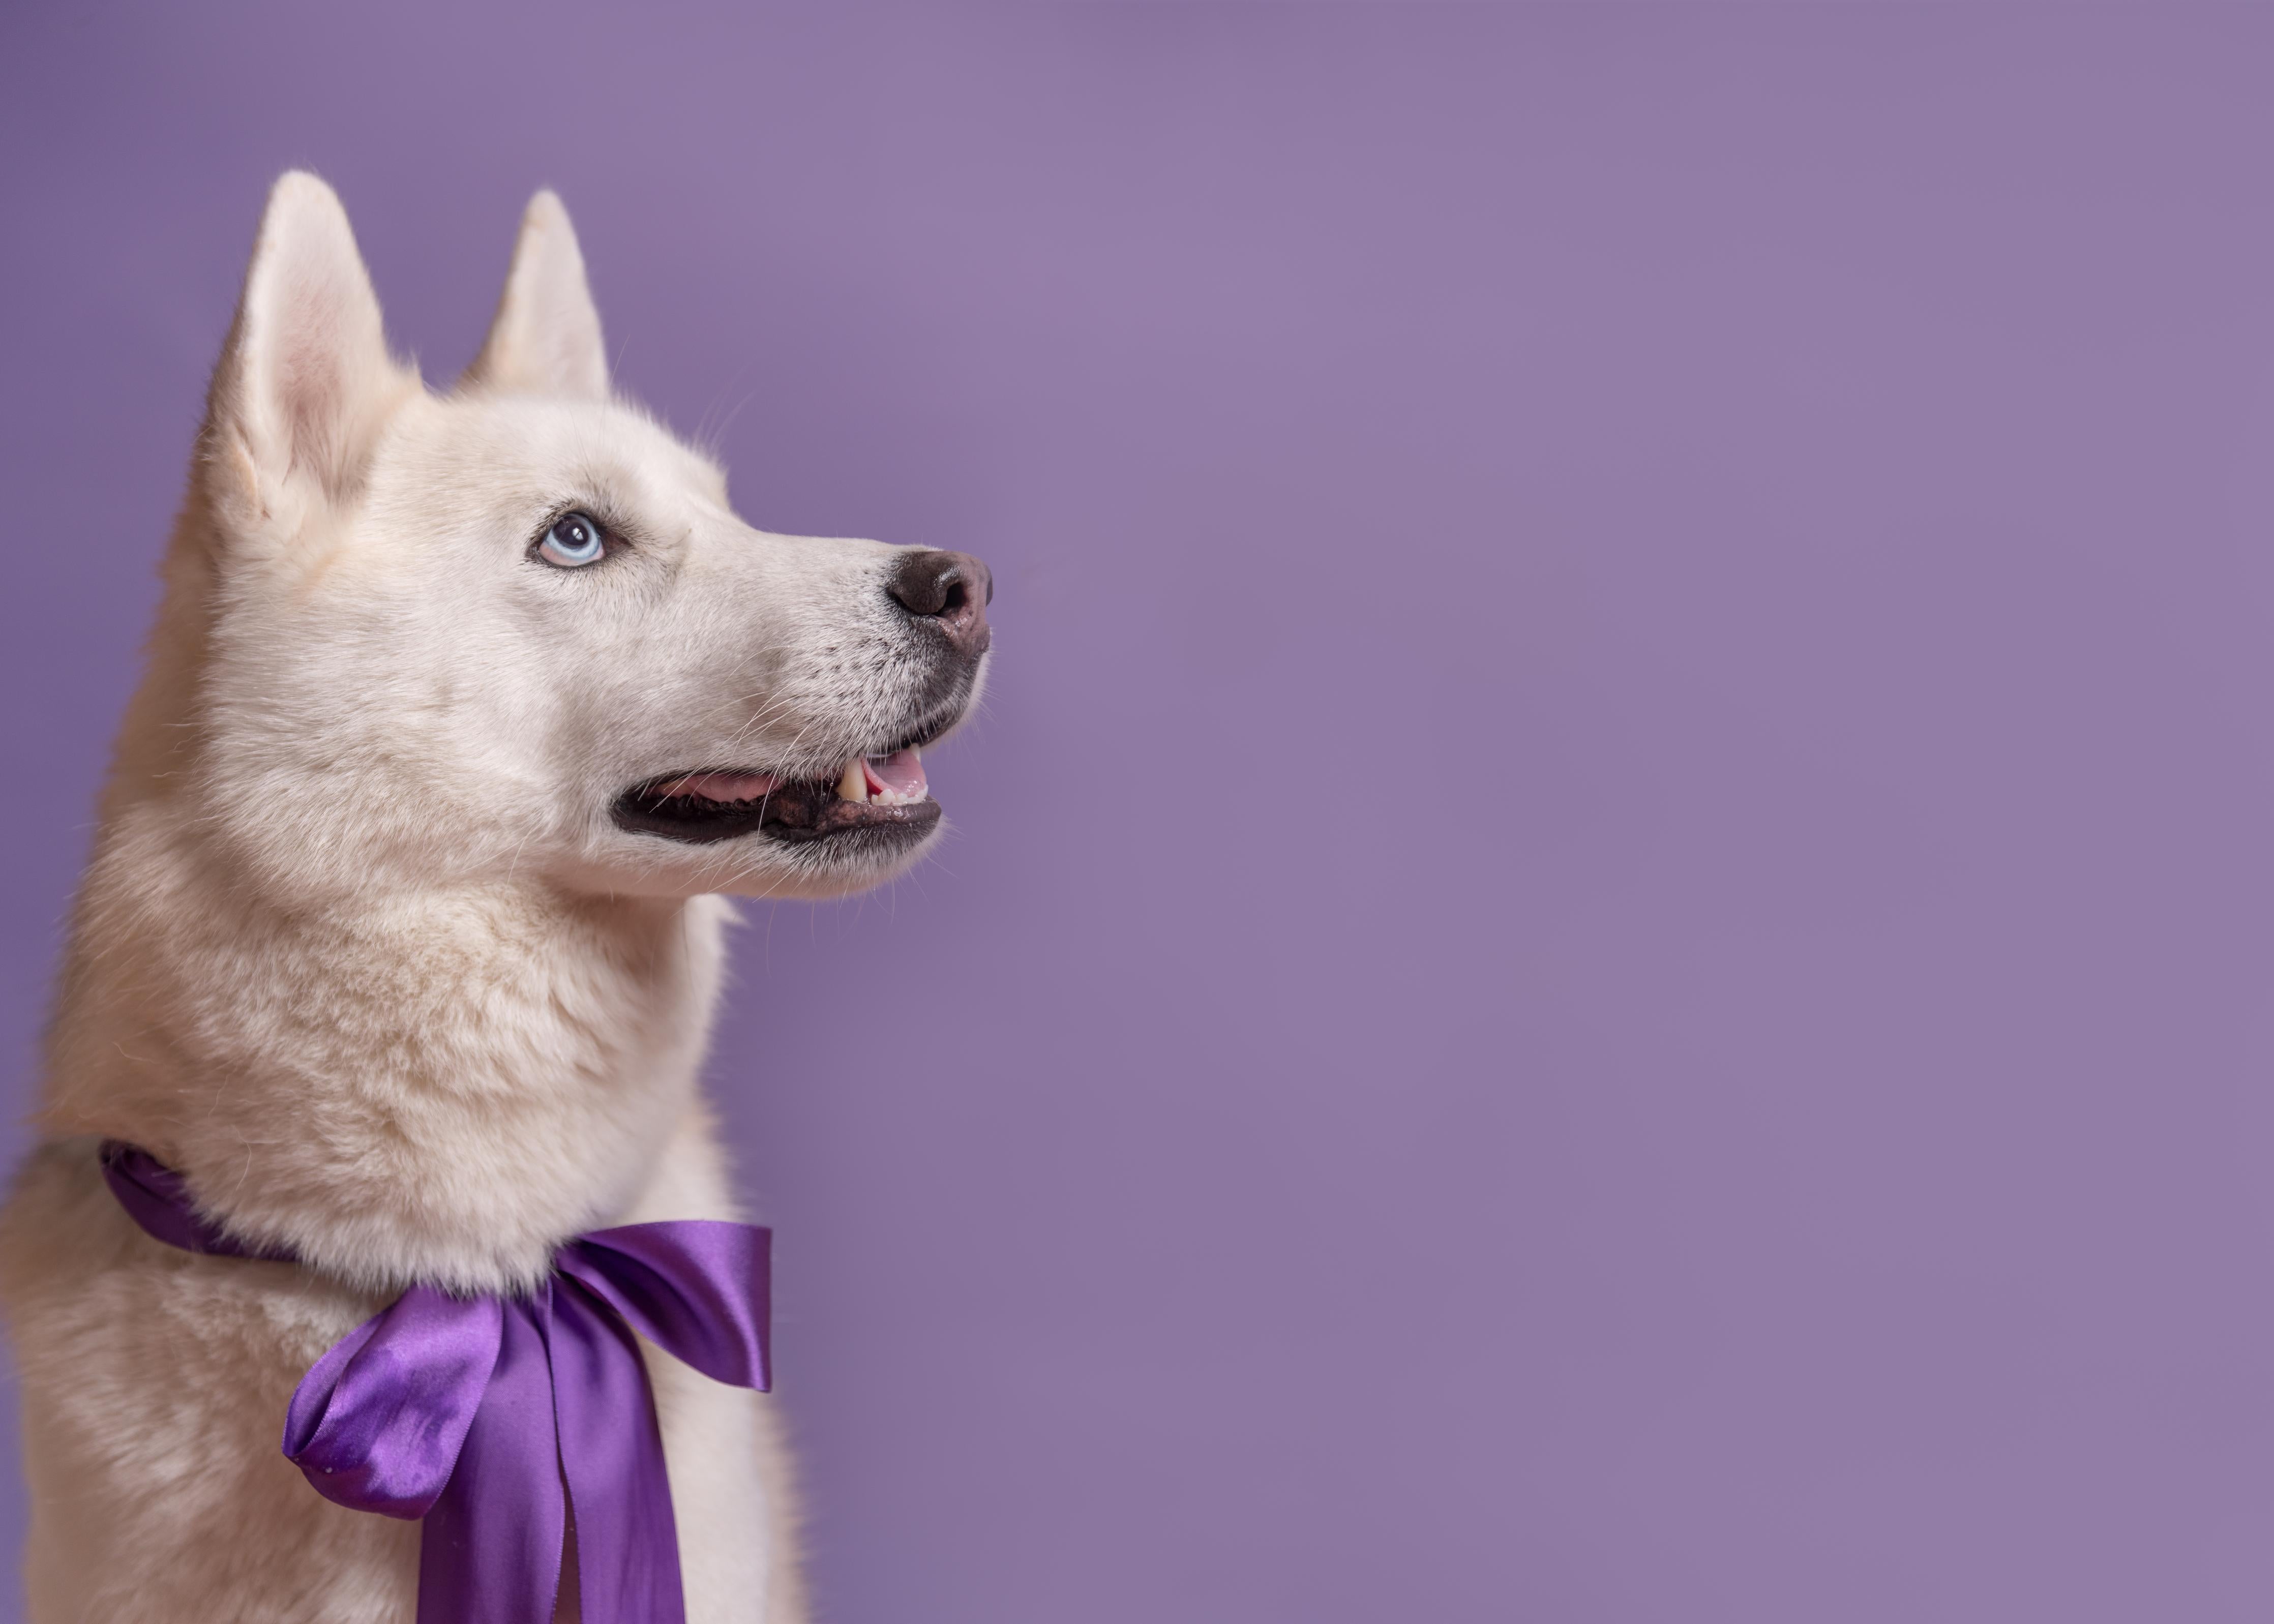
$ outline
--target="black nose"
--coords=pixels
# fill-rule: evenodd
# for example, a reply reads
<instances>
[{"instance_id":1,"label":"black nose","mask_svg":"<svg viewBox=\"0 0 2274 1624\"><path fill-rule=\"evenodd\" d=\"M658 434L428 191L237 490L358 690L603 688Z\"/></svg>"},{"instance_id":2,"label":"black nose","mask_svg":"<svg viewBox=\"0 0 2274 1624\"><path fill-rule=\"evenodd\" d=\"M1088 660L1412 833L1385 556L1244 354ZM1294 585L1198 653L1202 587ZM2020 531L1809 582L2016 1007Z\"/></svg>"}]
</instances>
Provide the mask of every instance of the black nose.
<instances>
[{"instance_id":1,"label":"black nose","mask_svg":"<svg viewBox=\"0 0 2274 1624\"><path fill-rule=\"evenodd\" d=\"M887 594L912 615L937 623L958 652L973 660L987 650L991 638L985 611L992 592L991 574L984 564L967 553L939 550L911 549L892 563L885 581Z\"/></svg>"}]
</instances>

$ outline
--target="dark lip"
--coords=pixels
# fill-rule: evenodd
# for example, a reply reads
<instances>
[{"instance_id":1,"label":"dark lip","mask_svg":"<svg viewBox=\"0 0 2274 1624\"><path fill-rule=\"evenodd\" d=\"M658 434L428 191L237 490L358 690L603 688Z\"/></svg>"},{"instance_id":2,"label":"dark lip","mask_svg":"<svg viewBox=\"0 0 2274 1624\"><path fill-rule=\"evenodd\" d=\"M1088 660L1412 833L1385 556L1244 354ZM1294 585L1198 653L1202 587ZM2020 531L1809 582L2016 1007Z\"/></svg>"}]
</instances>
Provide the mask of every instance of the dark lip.
<instances>
[{"instance_id":1,"label":"dark lip","mask_svg":"<svg viewBox=\"0 0 2274 1624\"><path fill-rule=\"evenodd\" d=\"M610 812L618 828L689 844L708 844L759 834L785 844L887 854L919 842L940 820L943 809L935 799L898 805L845 801L835 794L835 779L784 781L757 803L722 803L661 793L661 786L701 773L752 771L751 768L729 764L675 769L636 784L618 797ZM915 725L864 755L879 756L930 745L963 718L975 682L975 670L965 673L946 703L934 705Z\"/></svg>"},{"instance_id":2,"label":"dark lip","mask_svg":"<svg viewBox=\"0 0 2274 1624\"><path fill-rule=\"evenodd\" d=\"M657 786L687 775L674 772L636 786L618 798L611 811L617 827L689 844L708 844L757 834L787 844L886 852L916 843L939 821L943 809L935 799L900 805L852 802L837 798L834 782L785 782L759 801L731 804L659 793Z\"/></svg>"}]
</instances>

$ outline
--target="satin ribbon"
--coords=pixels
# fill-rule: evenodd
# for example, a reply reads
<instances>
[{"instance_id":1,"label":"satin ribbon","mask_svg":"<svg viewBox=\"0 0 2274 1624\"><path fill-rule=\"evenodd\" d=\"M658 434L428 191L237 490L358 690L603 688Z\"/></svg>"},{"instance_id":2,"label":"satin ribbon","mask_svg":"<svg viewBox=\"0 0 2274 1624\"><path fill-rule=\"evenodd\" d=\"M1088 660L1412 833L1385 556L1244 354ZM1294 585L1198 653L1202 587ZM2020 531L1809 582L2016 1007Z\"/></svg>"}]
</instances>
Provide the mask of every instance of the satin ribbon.
<instances>
[{"instance_id":1,"label":"satin ribbon","mask_svg":"<svg viewBox=\"0 0 2274 1624\"><path fill-rule=\"evenodd\" d=\"M612 1227L572 1239L556 1252L553 1273L531 1297L460 1297L416 1285L325 1353L301 1380L288 1408L282 1450L326 1498L355 1509L424 1522L418 1614L420 1624L548 1624L555 1604L567 1524L573 1514L582 1616L587 1624L685 1624L672 1501L653 1401L635 1333L718 1382L766 1388L770 1231L713 1220ZM103 1176L123 1207L154 1238L193 1252L297 1263L291 1252L236 1242L198 1213L180 1175L135 1147L110 1140L102 1147Z\"/></svg>"}]
</instances>

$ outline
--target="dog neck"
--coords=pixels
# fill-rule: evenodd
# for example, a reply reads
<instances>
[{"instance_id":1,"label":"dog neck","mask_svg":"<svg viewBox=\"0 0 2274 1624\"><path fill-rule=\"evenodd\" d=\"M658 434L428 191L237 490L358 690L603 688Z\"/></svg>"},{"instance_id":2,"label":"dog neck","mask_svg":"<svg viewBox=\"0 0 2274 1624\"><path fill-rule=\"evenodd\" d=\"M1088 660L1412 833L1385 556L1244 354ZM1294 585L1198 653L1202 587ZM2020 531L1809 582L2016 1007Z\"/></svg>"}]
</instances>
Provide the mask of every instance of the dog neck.
<instances>
[{"instance_id":1,"label":"dog neck","mask_svg":"<svg viewBox=\"0 0 2274 1624\"><path fill-rule=\"evenodd\" d=\"M619 1218L652 1179L665 1144L689 1109L719 981L727 903L577 896L533 876L418 885L396 874L343 894L281 897L229 848L179 741L184 650L162 621L149 676L129 716L93 860L79 895L49 1047L43 1127L52 1134L112 1136L141 1146L183 1172L207 1212L244 1239L288 1246L313 1267L375 1289L420 1281L465 1290L514 1290L541 1277L562 1239Z\"/></svg>"}]
</instances>

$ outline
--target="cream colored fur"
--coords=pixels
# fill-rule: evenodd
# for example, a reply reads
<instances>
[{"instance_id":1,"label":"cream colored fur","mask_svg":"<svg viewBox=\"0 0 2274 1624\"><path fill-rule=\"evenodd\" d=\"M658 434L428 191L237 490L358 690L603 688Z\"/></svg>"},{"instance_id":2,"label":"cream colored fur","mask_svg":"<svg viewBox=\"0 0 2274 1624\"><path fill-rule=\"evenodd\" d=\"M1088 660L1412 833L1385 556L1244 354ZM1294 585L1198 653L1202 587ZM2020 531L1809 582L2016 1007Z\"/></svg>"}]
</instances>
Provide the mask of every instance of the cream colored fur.
<instances>
[{"instance_id":1,"label":"cream colored fur","mask_svg":"<svg viewBox=\"0 0 2274 1624\"><path fill-rule=\"evenodd\" d=\"M890 871L748 838L695 847L619 830L606 809L627 786L678 768L734 764L809 777L870 748L907 702L905 660L878 584L893 552L877 543L766 536L734 516L718 470L610 394L600 334L568 218L549 192L531 202L490 339L457 389L436 395L386 350L378 307L337 198L312 176L287 175L270 198L165 566L166 598L105 793L49 1040L42 1135L0 1222L0 1282L20 1370L33 1524L25 1571L34 1621L410 1620L418 1527L327 1503L278 1452L286 1398L320 1353L411 1280L507 1290L539 1277L563 1237L615 1222L739 1215L697 1085L734 893L841 895ZM783 1454L768 1400L714 1385L651 1352L693 1620L791 1624L802 1616ZM245 1237L290 1244L306 1267L192 1256L145 1237L109 1198L94 1155L103 1135L137 1142L185 1173L205 1209ZM528 544L565 507L593 509L631 538L629 556L576 573L533 563Z\"/></svg>"}]
</instances>

